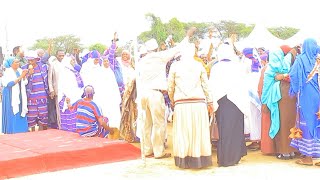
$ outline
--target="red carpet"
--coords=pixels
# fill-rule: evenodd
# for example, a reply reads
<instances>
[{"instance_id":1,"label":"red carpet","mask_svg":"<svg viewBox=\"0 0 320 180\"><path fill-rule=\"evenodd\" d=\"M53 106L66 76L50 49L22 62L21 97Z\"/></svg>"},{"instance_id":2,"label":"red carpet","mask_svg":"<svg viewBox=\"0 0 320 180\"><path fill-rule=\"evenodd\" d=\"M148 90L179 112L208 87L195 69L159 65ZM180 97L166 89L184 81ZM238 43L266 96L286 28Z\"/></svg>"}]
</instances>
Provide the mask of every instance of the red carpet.
<instances>
[{"instance_id":1,"label":"red carpet","mask_svg":"<svg viewBox=\"0 0 320 180\"><path fill-rule=\"evenodd\" d=\"M33 174L60 170L105 163L136 159L140 158L140 149L124 141L115 141L96 137L88 138L80 137L78 134L59 130L48 130L44 131L41 131L29 133L24 133L9 135L0 135L0 179L22 176Z\"/></svg>"}]
</instances>

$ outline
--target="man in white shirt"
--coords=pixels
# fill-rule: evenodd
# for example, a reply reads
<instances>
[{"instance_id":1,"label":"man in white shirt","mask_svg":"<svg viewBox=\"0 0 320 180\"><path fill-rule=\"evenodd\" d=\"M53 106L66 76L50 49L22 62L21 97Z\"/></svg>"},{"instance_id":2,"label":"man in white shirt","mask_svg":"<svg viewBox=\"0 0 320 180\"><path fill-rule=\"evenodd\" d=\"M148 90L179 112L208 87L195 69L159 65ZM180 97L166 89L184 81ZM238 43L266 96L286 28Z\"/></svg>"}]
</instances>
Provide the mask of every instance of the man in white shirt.
<instances>
[{"instance_id":1,"label":"man in white shirt","mask_svg":"<svg viewBox=\"0 0 320 180\"><path fill-rule=\"evenodd\" d=\"M165 140L165 105L163 93L167 93L166 65L168 61L172 59L179 51L179 49L186 42L188 42L190 37L194 34L195 28L192 28L188 30L186 38L177 46L165 51L157 52L158 48L158 44L155 39L151 39L145 43L148 51L148 54L140 60L139 65L139 76L141 87L137 90L141 92L141 102L142 110L144 110L146 115L142 122L142 128L143 130L142 135L144 139L144 143L142 145L144 149L144 153L147 157L153 155L156 159L169 157L172 155L169 153L165 153L165 146L164 148Z\"/></svg>"},{"instance_id":2,"label":"man in white shirt","mask_svg":"<svg viewBox=\"0 0 320 180\"><path fill-rule=\"evenodd\" d=\"M208 32L208 38L201 40L199 49L198 56L202 58L205 58L207 62L208 63L212 61L212 59L216 58L216 50L219 45L221 41L218 37L217 39L217 33L218 33L216 28L211 27Z\"/></svg>"}]
</instances>

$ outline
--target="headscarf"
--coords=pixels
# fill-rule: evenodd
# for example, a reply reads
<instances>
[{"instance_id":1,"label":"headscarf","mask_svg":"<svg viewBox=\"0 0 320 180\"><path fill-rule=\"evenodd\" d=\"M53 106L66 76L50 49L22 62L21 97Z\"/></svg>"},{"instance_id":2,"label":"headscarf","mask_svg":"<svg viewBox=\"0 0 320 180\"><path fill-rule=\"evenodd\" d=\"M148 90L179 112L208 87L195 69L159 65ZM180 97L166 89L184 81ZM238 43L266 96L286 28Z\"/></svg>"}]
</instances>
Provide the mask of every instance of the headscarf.
<instances>
[{"instance_id":1,"label":"headscarf","mask_svg":"<svg viewBox=\"0 0 320 180\"><path fill-rule=\"evenodd\" d=\"M290 46L286 45L282 45L281 47L280 45L280 49L283 51L284 55L286 55L290 52L292 48Z\"/></svg>"},{"instance_id":2,"label":"headscarf","mask_svg":"<svg viewBox=\"0 0 320 180\"><path fill-rule=\"evenodd\" d=\"M245 57L246 57L252 61L251 68L251 72L259 72L259 70L261 67L260 61L261 61L260 57L259 57L257 52L256 49L252 48L245 48L244 50L243 48L243 53Z\"/></svg>"},{"instance_id":3,"label":"headscarf","mask_svg":"<svg viewBox=\"0 0 320 180\"><path fill-rule=\"evenodd\" d=\"M219 61L224 60L229 60L234 61L239 60L239 59L234 52L233 47L231 45L223 44L221 45L220 45L217 51L217 56Z\"/></svg>"},{"instance_id":4,"label":"headscarf","mask_svg":"<svg viewBox=\"0 0 320 180\"><path fill-rule=\"evenodd\" d=\"M319 110L320 93L318 80L316 74L307 84L307 78L309 74L312 70L316 62L316 57L319 52L319 47L317 44L316 40L308 38L304 42L302 48L302 54L298 55L290 71L290 81L291 79L289 94L294 95L298 94L299 103L297 108L300 108L300 119L303 119L305 121L311 136L317 139L319 138L317 133L320 126L320 122L315 114Z\"/></svg>"},{"instance_id":5,"label":"headscarf","mask_svg":"<svg viewBox=\"0 0 320 180\"><path fill-rule=\"evenodd\" d=\"M268 61L268 54L267 53L263 53L265 54L260 55L260 59L263 61Z\"/></svg>"},{"instance_id":6,"label":"headscarf","mask_svg":"<svg viewBox=\"0 0 320 180\"><path fill-rule=\"evenodd\" d=\"M4 62L4 67L6 68L10 68L16 58L11 56L7 58Z\"/></svg>"}]
</instances>

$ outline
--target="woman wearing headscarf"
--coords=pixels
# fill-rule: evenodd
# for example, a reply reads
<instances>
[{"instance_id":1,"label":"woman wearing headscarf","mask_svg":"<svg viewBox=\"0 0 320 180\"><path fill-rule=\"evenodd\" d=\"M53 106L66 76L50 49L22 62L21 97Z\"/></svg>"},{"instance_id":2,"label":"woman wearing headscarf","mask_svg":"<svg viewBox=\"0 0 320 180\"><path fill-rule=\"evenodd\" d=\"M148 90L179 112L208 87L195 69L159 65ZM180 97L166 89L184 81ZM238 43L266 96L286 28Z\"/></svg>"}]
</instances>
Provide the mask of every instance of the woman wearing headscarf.
<instances>
[{"instance_id":1,"label":"woman wearing headscarf","mask_svg":"<svg viewBox=\"0 0 320 180\"><path fill-rule=\"evenodd\" d=\"M218 100L219 107L216 113L217 122L219 133L219 139L217 143L217 157L219 166L231 166L239 163L240 159L247 154L247 150L245 142L244 129L244 116L248 116L250 111L249 106L249 100L247 88L245 86L245 69L243 65L235 54L232 46L223 43L218 49L217 55L218 57L218 61L212 68L210 74L209 84L213 92L213 99Z\"/></svg>"},{"instance_id":2,"label":"woman wearing headscarf","mask_svg":"<svg viewBox=\"0 0 320 180\"><path fill-rule=\"evenodd\" d=\"M95 98L95 102L101 107L102 114L107 117L108 117L109 121L109 126L112 127L117 128L119 131L120 127L121 113L120 111L121 97L115 77L115 76L111 69L110 70L109 62L107 57L103 56L102 59L102 65L99 70L99 79L101 79L101 83L97 84L97 87L95 88L96 92L97 98Z\"/></svg>"},{"instance_id":3,"label":"woman wearing headscarf","mask_svg":"<svg viewBox=\"0 0 320 180\"><path fill-rule=\"evenodd\" d=\"M81 96L83 92L84 83L80 74L74 67L75 60L71 57L65 57L62 61L63 68L61 68L60 72L62 77L59 81L58 84L58 99L60 111L61 125L61 129L67 131L75 132L76 128L76 112L74 109L73 111L68 109L67 105L65 100L67 96L69 98L71 103L73 103L77 101Z\"/></svg>"},{"instance_id":4,"label":"woman wearing headscarf","mask_svg":"<svg viewBox=\"0 0 320 180\"><path fill-rule=\"evenodd\" d=\"M6 69L2 78L2 82L4 87L3 90L2 113L2 132L6 134L11 134L15 133L28 132L28 125L26 115L28 111L27 105L26 86L28 83L26 76L28 70L24 70L20 69L20 61L14 57L10 57L3 63Z\"/></svg>"},{"instance_id":5,"label":"woman wearing headscarf","mask_svg":"<svg viewBox=\"0 0 320 180\"><path fill-rule=\"evenodd\" d=\"M294 127L295 121L295 99L289 96L288 92L289 88L289 84L288 73L294 58L292 53L288 53L293 49L285 45L276 50L269 53L269 61L268 66L264 74L264 79L261 99L262 103L267 105L270 111L271 121L269 132L270 139L274 139L275 147L275 153L277 153L277 158L286 160L294 157L294 149L290 145L290 139L288 138L290 134L290 128Z\"/></svg>"},{"instance_id":6,"label":"woman wearing headscarf","mask_svg":"<svg viewBox=\"0 0 320 180\"><path fill-rule=\"evenodd\" d=\"M211 146L210 137L208 112L213 116L213 103L211 91L209 90L208 85L207 73L201 63L194 61L195 45L189 43L181 47L181 60L172 64L169 74L168 81L168 94L174 106L173 135L173 152L175 163L175 165L181 168L204 168L212 165ZM217 108L216 102L214 107Z\"/></svg>"},{"instance_id":7,"label":"woman wearing headscarf","mask_svg":"<svg viewBox=\"0 0 320 180\"><path fill-rule=\"evenodd\" d=\"M299 150L304 157L296 161L297 164L308 165L313 165L313 161L312 158L320 158L320 143L319 139L320 135L320 125L319 116L316 115L319 110L320 94L318 78L319 74L316 74L309 76L316 63L316 58L319 51L319 47L315 39L306 39L303 44L302 49L302 53L297 58L291 69L289 74L291 82L290 85L290 95L297 95L298 120L297 125L302 131L302 139L293 139L291 142L291 146ZM315 164L319 167L320 163L319 162Z\"/></svg>"},{"instance_id":8,"label":"woman wearing headscarf","mask_svg":"<svg viewBox=\"0 0 320 180\"><path fill-rule=\"evenodd\" d=\"M246 80L247 78L248 91L250 99L250 115L245 121L245 129L247 129L250 136L249 138L252 143L247 147L251 150L256 150L260 149L261 129L261 101L258 95L258 85L260 76L261 64L261 60L256 49L254 48L245 48L243 51L243 59L245 66L246 64L247 71Z\"/></svg>"},{"instance_id":9,"label":"woman wearing headscarf","mask_svg":"<svg viewBox=\"0 0 320 180\"><path fill-rule=\"evenodd\" d=\"M262 104L261 107L261 137L260 148L262 153L264 154L273 155L275 152L275 148L274 144L273 139L270 138L269 133L270 126L271 124L270 111L266 104ZM259 80L258 89L259 98L261 101L261 99L263 88L264 74L267 68L268 58L268 54L264 54L260 56L262 64L263 67L261 71L261 75Z\"/></svg>"}]
</instances>

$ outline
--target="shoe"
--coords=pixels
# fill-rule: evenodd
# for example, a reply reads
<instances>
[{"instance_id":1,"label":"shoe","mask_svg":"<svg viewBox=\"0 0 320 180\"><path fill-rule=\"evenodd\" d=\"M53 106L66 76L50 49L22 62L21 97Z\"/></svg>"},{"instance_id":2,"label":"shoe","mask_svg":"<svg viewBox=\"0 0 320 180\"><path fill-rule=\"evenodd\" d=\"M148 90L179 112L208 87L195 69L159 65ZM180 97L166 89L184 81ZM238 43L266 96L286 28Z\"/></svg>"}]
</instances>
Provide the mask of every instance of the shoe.
<instances>
[{"instance_id":1,"label":"shoe","mask_svg":"<svg viewBox=\"0 0 320 180\"><path fill-rule=\"evenodd\" d=\"M313 166L313 163L311 162L304 162L304 159L300 159L294 162L296 163L296 164L309 166Z\"/></svg>"},{"instance_id":2,"label":"shoe","mask_svg":"<svg viewBox=\"0 0 320 180\"><path fill-rule=\"evenodd\" d=\"M288 160L292 158L289 156L285 156L282 154L280 154L276 156L277 159L286 160Z\"/></svg>"},{"instance_id":3,"label":"shoe","mask_svg":"<svg viewBox=\"0 0 320 180\"><path fill-rule=\"evenodd\" d=\"M154 157L154 153L147 155L144 156L147 158L153 158Z\"/></svg>"},{"instance_id":4,"label":"shoe","mask_svg":"<svg viewBox=\"0 0 320 180\"><path fill-rule=\"evenodd\" d=\"M165 153L165 154L159 157L155 157L155 159L160 159L167 158L171 157L171 153Z\"/></svg>"},{"instance_id":5,"label":"shoe","mask_svg":"<svg viewBox=\"0 0 320 180\"><path fill-rule=\"evenodd\" d=\"M253 143L249 145L248 144L247 148L252 151L255 151L260 150L260 145L257 143Z\"/></svg>"}]
</instances>

